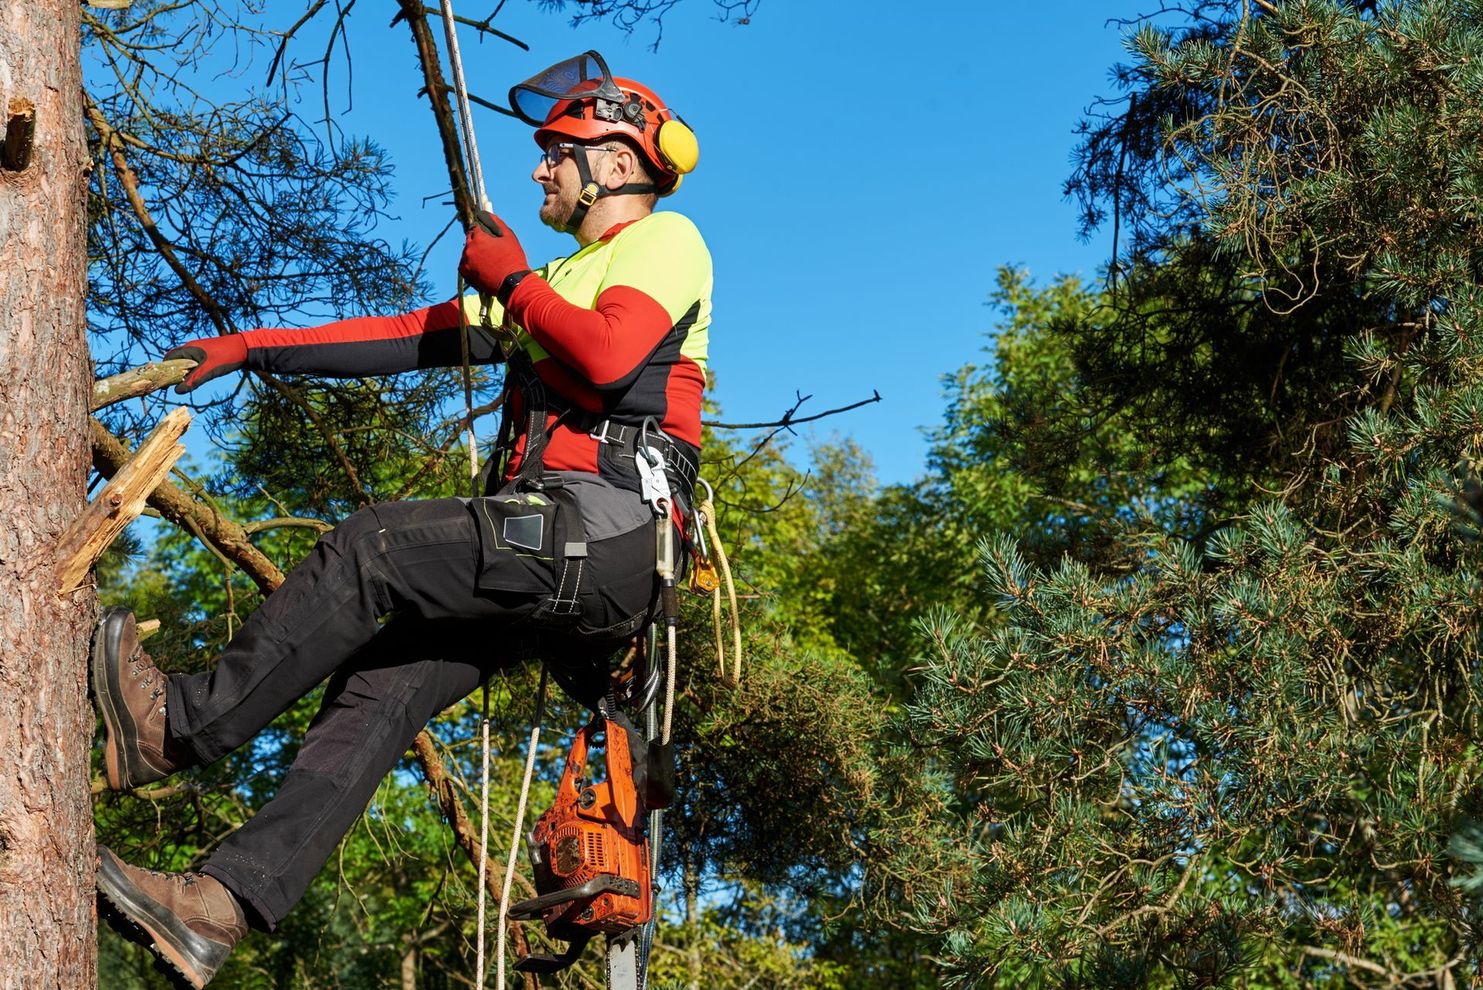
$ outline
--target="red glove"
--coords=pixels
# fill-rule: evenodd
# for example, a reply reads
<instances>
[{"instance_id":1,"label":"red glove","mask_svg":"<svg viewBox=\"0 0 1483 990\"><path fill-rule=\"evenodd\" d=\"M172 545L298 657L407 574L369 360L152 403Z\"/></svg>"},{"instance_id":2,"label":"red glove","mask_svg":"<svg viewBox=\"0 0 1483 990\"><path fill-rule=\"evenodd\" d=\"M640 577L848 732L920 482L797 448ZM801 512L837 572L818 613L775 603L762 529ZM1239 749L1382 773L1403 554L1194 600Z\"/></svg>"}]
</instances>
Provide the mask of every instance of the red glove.
<instances>
[{"instance_id":1,"label":"red glove","mask_svg":"<svg viewBox=\"0 0 1483 990\"><path fill-rule=\"evenodd\" d=\"M496 296L502 304L507 304L510 294L521 279L531 271L523 249L513 231L492 213L481 211L477 217L477 224L469 230L458 270L467 284L484 294Z\"/></svg>"},{"instance_id":2,"label":"red glove","mask_svg":"<svg viewBox=\"0 0 1483 990\"><path fill-rule=\"evenodd\" d=\"M186 378L175 386L176 394L183 394L210 380L241 369L246 362L248 349L244 336L238 333L228 335L189 341L173 348L165 353L163 360L187 359L197 361L197 366L189 372Z\"/></svg>"}]
</instances>

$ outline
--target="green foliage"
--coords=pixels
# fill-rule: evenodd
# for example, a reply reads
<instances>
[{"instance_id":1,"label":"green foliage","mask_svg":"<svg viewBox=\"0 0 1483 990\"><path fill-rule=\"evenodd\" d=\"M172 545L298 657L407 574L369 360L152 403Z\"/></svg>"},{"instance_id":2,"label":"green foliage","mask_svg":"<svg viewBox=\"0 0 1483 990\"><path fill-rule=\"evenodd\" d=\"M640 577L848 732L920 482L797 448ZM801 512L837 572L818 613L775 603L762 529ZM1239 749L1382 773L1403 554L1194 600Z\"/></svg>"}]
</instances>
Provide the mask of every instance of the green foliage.
<instances>
[{"instance_id":1,"label":"green foliage","mask_svg":"<svg viewBox=\"0 0 1483 990\"><path fill-rule=\"evenodd\" d=\"M1046 389L1023 391L1012 367L989 387L998 404L967 427L967 448L993 452L1071 509L980 543L979 556L994 612L939 613L925 624L929 651L902 726L944 778L942 832L962 844L913 895L909 925L937 937L955 983L1004 986L1379 986L1458 967L1476 946L1475 832L1460 828L1479 815L1477 545L1457 523L1455 463L1479 456L1480 200L1475 176L1483 130L1483 9L1475 3L1310 3L1210 4L1172 31L1146 26L1129 39L1136 63L1119 74L1130 95L1116 115L1090 122L1074 182L1094 224L1113 211L1128 242L1108 295L1065 321L1044 320L1031 332L1066 353L1060 405Z\"/></svg>"}]
</instances>

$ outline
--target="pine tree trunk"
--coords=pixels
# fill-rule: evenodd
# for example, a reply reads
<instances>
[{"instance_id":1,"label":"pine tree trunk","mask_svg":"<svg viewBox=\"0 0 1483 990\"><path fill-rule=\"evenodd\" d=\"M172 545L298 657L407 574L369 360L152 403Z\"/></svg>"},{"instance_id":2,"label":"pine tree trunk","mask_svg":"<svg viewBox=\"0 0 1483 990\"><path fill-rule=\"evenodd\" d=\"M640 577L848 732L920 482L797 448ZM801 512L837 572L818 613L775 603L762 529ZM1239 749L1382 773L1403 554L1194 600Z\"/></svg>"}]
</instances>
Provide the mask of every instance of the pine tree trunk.
<instances>
[{"instance_id":1,"label":"pine tree trunk","mask_svg":"<svg viewBox=\"0 0 1483 990\"><path fill-rule=\"evenodd\" d=\"M55 542L84 505L89 456L87 413L92 376L85 330L85 216L86 158L81 110L79 9L76 0L11 0L0 19L0 120L5 132L0 151L0 520L0 749L5 771L0 777L0 968L6 988L92 988L95 984L94 845L88 780L93 721L86 695L86 653L96 600L90 589L59 598L54 556Z\"/></svg>"}]
</instances>

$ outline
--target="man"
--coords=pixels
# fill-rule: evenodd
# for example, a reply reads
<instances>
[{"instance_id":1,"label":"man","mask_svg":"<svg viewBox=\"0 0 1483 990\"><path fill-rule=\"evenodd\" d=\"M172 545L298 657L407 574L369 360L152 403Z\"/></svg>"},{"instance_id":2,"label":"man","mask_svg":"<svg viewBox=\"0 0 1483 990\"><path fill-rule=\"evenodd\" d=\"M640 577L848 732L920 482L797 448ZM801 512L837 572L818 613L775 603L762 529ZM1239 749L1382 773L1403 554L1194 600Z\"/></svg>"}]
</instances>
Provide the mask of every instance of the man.
<instances>
[{"instance_id":1,"label":"man","mask_svg":"<svg viewBox=\"0 0 1483 990\"><path fill-rule=\"evenodd\" d=\"M93 641L92 684L104 724L106 779L115 790L135 787L228 754L328 676L323 704L276 796L218 848L198 874L163 874L137 869L100 847L99 890L107 906L144 932L157 955L195 988L206 984L250 925L271 931L297 901L423 724L502 666L539 653L589 697L601 693L612 651L649 621L655 598L655 526L673 504L642 477L655 453L663 457L660 488L683 506L698 465L711 283L711 258L693 224L678 214L652 210L696 163L694 136L651 90L613 76L591 51L511 89L512 107L533 126L542 155L532 175L544 192L539 218L577 239L576 252L532 271L513 232L489 213L468 236L459 271L480 294L399 316L349 319L305 331L261 330L187 343L167 354L199 361L179 390L240 369L356 377L461 363L465 332L473 362L506 361L514 387L505 411L508 457L503 486L481 498L380 504L358 511L327 535L240 630L208 672L165 678L140 648L132 614L118 609L105 614Z\"/></svg>"}]
</instances>

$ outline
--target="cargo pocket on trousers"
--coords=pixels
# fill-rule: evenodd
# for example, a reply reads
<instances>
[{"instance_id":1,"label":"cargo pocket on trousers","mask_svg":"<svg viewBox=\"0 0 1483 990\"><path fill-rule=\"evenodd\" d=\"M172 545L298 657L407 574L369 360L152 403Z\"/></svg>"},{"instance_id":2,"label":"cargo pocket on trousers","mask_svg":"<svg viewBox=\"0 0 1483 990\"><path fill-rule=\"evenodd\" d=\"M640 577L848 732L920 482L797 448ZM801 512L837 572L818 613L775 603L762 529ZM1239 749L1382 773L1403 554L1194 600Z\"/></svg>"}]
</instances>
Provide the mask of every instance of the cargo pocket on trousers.
<instances>
[{"instance_id":1,"label":"cargo pocket on trousers","mask_svg":"<svg viewBox=\"0 0 1483 990\"><path fill-rule=\"evenodd\" d=\"M535 493L474 498L469 505L476 517L480 538L480 564L476 586L483 590L517 592L543 597L551 595L555 589L556 504Z\"/></svg>"}]
</instances>

